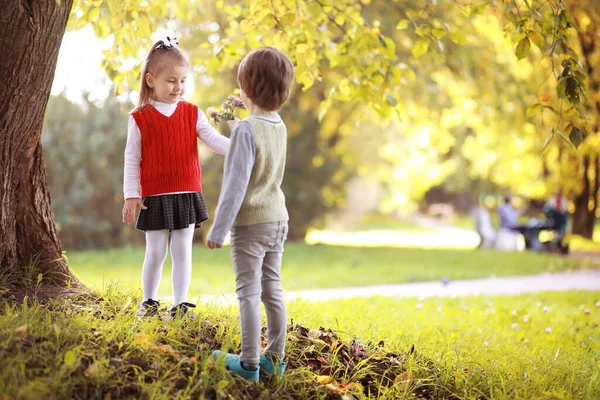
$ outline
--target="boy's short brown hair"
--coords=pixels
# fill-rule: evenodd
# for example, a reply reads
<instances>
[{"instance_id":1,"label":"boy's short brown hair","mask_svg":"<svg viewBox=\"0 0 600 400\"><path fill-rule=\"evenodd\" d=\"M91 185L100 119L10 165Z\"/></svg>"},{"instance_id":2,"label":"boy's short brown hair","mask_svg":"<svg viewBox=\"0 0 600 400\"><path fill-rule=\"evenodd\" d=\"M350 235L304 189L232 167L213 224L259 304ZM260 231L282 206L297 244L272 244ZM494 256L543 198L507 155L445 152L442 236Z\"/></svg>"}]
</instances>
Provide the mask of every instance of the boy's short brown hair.
<instances>
[{"instance_id":1,"label":"boy's short brown hair","mask_svg":"<svg viewBox=\"0 0 600 400\"><path fill-rule=\"evenodd\" d=\"M294 77L293 65L288 57L280 51L272 47L265 46L252 51L244 57L239 67L237 76L239 85L249 99L257 106L265 110L272 111L280 109L290 96L291 88Z\"/></svg>"}]
</instances>

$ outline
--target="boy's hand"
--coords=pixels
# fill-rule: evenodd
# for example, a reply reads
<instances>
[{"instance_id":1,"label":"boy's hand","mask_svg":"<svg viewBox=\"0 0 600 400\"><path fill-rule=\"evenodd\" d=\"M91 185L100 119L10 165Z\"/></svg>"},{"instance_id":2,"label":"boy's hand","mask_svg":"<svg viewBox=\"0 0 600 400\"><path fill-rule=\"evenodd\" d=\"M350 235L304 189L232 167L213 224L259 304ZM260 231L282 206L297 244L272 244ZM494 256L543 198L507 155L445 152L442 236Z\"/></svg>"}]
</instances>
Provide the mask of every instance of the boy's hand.
<instances>
[{"instance_id":1,"label":"boy's hand","mask_svg":"<svg viewBox=\"0 0 600 400\"><path fill-rule=\"evenodd\" d=\"M219 244L209 240L207 240L207 245L211 250L217 248L221 248L224 246L221 244Z\"/></svg>"},{"instance_id":2,"label":"boy's hand","mask_svg":"<svg viewBox=\"0 0 600 400\"><path fill-rule=\"evenodd\" d=\"M227 120L227 124L229 125L230 129L234 129L233 128L238 122L240 122L240 119L238 118L233 119L235 120Z\"/></svg>"},{"instance_id":3,"label":"boy's hand","mask_svg":"<svg viewBox=\"0 0 600 400\"><path fill-rule=\"evenodd\" d=\"M123 223L130 224L135 222L135 213L137 206L144 210L148 209L142 202L141 198L130 198L125 200L125 203L123 208L122 217Z\"/></svg>"}]
</instances>

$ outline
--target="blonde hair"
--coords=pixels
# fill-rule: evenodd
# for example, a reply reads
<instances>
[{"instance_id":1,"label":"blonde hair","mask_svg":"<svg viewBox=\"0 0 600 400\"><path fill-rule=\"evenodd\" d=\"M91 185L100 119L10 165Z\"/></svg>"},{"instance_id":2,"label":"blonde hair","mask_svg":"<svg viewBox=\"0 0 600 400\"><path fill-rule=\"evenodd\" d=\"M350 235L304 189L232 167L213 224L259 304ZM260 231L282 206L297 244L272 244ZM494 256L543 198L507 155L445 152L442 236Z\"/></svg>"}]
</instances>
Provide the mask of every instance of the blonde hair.
<instances>
[{"instance_id":1,"label":"blonde hair","mask_svg":"<svg viewBox=\"0 0 600 400\"><path fill-rule=\"evenodd\" d=\"M166 67L176 64L183 65L187 67L189 63L187 55L181 51L178 47L165 45L164 40L160 40L154 43L144 61L141 73L141 80L138 104L134 111L139 110L149 104L154 90L147 84L146 77L148 73L156 75Z\"/></svg>"}]
</instances>

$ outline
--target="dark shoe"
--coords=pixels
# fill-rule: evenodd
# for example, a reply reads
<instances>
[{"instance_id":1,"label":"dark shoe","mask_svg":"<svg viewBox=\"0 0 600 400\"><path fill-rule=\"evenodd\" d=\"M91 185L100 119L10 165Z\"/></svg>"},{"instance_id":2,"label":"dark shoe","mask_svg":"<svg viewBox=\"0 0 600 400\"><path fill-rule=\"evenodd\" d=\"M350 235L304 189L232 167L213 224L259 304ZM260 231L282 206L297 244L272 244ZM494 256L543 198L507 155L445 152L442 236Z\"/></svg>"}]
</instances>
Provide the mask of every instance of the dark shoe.
<instances>
[{"instance_id":1,"label":"dark shoe","mask_svg":"<svg viewBox=\"0 0 600 400\"><path fill-rule=\"evenodd\" d=\"M152 299L149 299L141 303L137 311L137 316L140 317L148 317L157 315L159 306L159 302Z\"/></svg>"},{"instance_id":2,"label":"dark shoe","mask_svg":"<svg viewBox=\"0 0 600 400\"><path fill-rule=\"evenodd\" d=\"M186 302L182 302L182 303L172 307L170 311L171 320L172 319L178 318L186 316L194 321L195 317L191 312L188 314L189 309L191 308L195 308L197 306L194 304Z\"/></svg>"}]
</instances>

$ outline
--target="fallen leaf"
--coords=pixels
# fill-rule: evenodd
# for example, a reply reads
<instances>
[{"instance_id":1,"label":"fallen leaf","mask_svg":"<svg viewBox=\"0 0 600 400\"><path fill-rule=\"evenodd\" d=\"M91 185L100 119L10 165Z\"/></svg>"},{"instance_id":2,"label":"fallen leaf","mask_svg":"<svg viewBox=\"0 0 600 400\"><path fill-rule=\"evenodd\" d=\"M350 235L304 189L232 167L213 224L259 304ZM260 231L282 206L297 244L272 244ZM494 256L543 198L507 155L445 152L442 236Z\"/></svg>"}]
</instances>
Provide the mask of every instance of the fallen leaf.
<instances>
[{"instance_id":1,"label":"fallen leaf","mask_svg":"<svg viewBox=\"0 0 600 400\"><path fill-rule=\"evenodd\" d=\"M28 329L28 325L26 324L19 327L14 330L14 334L21 335L19 334L24 334L26 333Z\"/></svg>"},{"instance_id":2,"label":"fallen leaf","mask_svg":"<svg viewBox=\"0 0 600 400\"><path fill-rule=\"evenodd\" d=\"M413 381L412 375L413 374L408 371L404 371L402 374L397 377L396 376L396 381L400 384L401 390L405 391L409 390L412 385Z\"/></svg>"},{"instance_id":3,"label":"fallen leaf","mask_svg":"<svg viewBox=\"0 0 600 400\"><path fill-rule=\"evenodd\" d=\"M150 349L154 349L155 347L154 341L152 337L148 335L138 335L134 336L134 342L138 345L143 349L146 350Z\"/></svg>"},{"instance_id":4,"label":"fallen leaf","mask_svg":"<svg viewBox=\"0 0 600 400\"><path fill-rule=\"evenodd\" d=\"M333 383L333 379L331 376L325 375L317 375L316 378L317 382L321 385L326 385L331 383L332 381Z\"/></svg>"},{"instance_id":5,"label":"fallen leaf","mask_svg":"<svg viewBox=\"0 0 600 400\"><path fill-rule=\"evenodd\" d=\"M88 366L84 373L86 377L87 376L88 377L92 375L97 371L98 367L98 364L95 360L93 363Z\"/></svg>"},{"instance_id":6,"label":"fallen leaf","mask_svg":"<svg viewBox=\"0 0 600 400\"><path fill-rule=\"evenodd\" d=\"M166 354L173 355L179 355L179 354L171 345L167 344L164 344L157 347L158 350Z\"/></svg>"}]
</instances>

